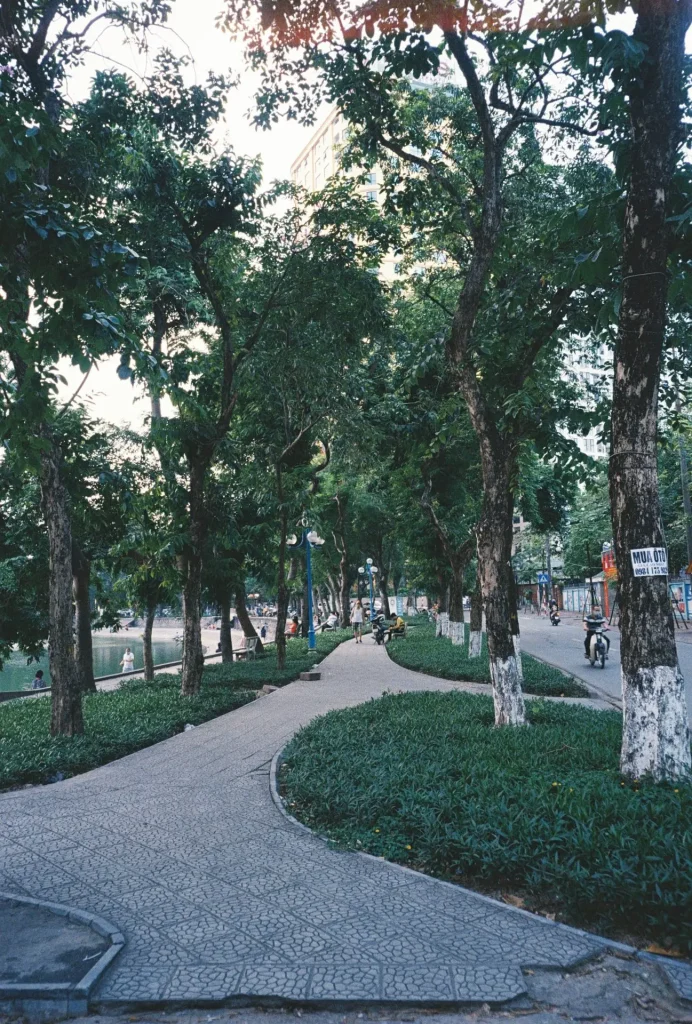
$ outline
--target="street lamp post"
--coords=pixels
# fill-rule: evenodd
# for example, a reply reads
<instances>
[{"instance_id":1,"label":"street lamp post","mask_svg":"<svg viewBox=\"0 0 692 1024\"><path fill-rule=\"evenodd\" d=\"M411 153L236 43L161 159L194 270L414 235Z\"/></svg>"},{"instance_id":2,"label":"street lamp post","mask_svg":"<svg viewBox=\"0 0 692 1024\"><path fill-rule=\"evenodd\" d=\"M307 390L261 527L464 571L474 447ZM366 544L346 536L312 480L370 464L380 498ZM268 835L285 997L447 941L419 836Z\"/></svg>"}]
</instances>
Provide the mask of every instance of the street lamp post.
<instances>
[{"instance_id":1,"label":"street lamp post","mask_svg":"<svg viewBox=\"0 0 692 1024\"><path fill-rule=\"evenodd\" d=\"M304 519L301 539L299 542L295 535L288 539L287 546L293 550L304 548L306 552L307 586L308 598L308 649L313 652L316 648L316 642L314 626L311 559L311 548L320 547L326 542L319 536L316 531L308 529Z\"/></svg>"},{"instance_id":2,"label":"street lamp post","mask_svg":"<svg viewBox=\"0 0 692 1024\"><path fill-rule=\"evenodd\" d=\"M369 580L370 608L370 621L373 622L375 617L374 600L374 583L373 578L379 571L378 567L374 566L372 557L366 560L366 567L358 567L359 578L363 577L367 573Z\"/></svg>"}]
</instances>

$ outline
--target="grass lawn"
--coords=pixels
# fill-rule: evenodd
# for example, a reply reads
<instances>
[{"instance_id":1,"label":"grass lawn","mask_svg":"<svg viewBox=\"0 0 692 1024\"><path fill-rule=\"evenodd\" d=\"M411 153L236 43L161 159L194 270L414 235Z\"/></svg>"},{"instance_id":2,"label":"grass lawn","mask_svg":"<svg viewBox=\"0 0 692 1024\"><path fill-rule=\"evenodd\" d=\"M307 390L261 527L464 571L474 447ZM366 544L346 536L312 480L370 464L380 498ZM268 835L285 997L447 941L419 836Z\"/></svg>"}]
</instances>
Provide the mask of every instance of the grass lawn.
<instances>
[{"instance_id":1,"label":"grass lawn","mask_svg":"<svg viewBox=\"0 0 692 1024\"><path fill-rule=\"evenodd\" d=\"M531 727L494 729L491 698L469 694L431 692L385 696L352 709L331 712L303 728L286 748L281 787L290 811L303 822L345 847L366 851L451 881L499 895L510 894L529 909L553 913L557 918L619 939L650 942L692 954L692 785L625 784L617 771L622 727L617 713L539 700L528 702Z\"/></svg>"},{"instance_id":2,"label":"grass lawn","mask_svg":"<svg viewBox=\"0 0 692 1024\"><path fill-rule=\"evenodd\" d=\"M479 658L471 659L467 657L468 645L453 645L449 638L435 638L435 625L429 622L426 616L419 616L414 621L415 628L408 633L405 639L392 642L387 645L389 656L403 667L446 679L467 681L490 684L490 672L486 636L482 636L482 652ZM522 663L524 675L524 693L542 696L589 697L588 688L581 682L522 652ZM468 623L465 628L468 640Z\"/></svg>"},{"instance_id":3,"label":"grass lawn","mask_svg":"<svg viewBox=\"0 0 692 1024\"><path fill-rule=\"evenodd\" d=\"M297 678L300 673L322 659L352 634L348 629L317 635L317 652L308 652L306 639L290 639L287 644L287 666L278 671L274 652L257 657L254 662L210 665L204 669L201 693L196 697L181 697L180 676L158 673L152 683L137 678L123 683L119 689L85 696L83 703L85 731L83 737L69 738L49 736L51 697L21 698L0 705L0 790L27 783L41 783L52 780L59 773L64 777L84 772L160 741L182 731L186 722L196 725L235 709L254 699L257 691L266 683L281 686Z\"/></svg>"}]
</instances>

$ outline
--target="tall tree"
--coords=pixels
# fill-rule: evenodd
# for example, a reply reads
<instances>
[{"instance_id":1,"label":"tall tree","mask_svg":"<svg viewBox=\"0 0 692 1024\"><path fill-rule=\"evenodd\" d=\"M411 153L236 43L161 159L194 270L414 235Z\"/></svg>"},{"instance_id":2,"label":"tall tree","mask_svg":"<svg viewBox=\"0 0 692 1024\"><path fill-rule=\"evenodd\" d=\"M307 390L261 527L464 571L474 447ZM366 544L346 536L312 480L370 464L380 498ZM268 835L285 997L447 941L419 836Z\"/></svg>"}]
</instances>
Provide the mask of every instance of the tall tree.
<instances>
[{"instance_id":1,"label":"tall tree","mask_svg":"<svg viewBox=\"0 0 692 1024\"><path fill-rule=\"evenodd\" d=\"M252 6L229 2L229 21L241 24L265 73L260 119L271 117L279 106L294 113L313 97L287 78L306 64L319 70L324 94L339 105L357 132L345 158L379 160L382 168L394 164L397 180L391 180L390 199L420 222L415 203L421 177L426 180L428 226L449 225L457 237L453 255L460 267L455 293L450 293L447 350L450 376L466 402L479 445L484 485L484 506L477 534L480 575L485 605L497 724L521 724L524 720L519 667L512 642L510 548L515 447L496 431L500 407L488 402L481 367L489 333L476 329L489 293L503 283L494 268L500 245L512 236L503 230L509 180L523 177L538 157L537 125L550 126L554 132L590 135L597 127L583 125L575 115L581 91L566 67L567 34L558 35L548 44L529 28L515 34L484 31L485 10L451 7L428 14L443 32L444 47L465 84L460 96L451 84L426 99L425 90L415 88L412 103L403 105L400 98L412 90L401 81L439 72L441 49L429 22L422 26L406 4L385 9L322 4L319 0L305 0L262 11L261 25L252 21ZM560 326L571 291L547 279L539 291L534 283L533 336L516 353L512 376L521 384L530 374L541 351ZM315 33L302 49L299 45L306 22ZM416 117L416 109L438 109L431 119ZM399 187L412 177L414 188Z\"/></svg>"},{"instance_id":2,"label":"tall tree","mask_svg":"<svg viewBox=\"0 0 692 1024\"><path fill-rule=\"evenodd\" d=\"M99 180L77 158L84 138L70 126L64 86L70 69L79 63L92 44L100 22L116 23L142 37L150 25L168 16L169 4L158 0L125 3L104 8L94 0L76 4L66 0L36 3L23 0L3 4L0 13L0 97L1 167L0 282L3 294L0 312L3 342L13 372L2 390L6 404L3 429L22 448L38 476L49 547L49 637L52 690L51 733L69 735L82 733L81 701L72 630L73 550L68 493L64 483L62 453L53 431L55 363L65 356L87 372L95 359L128 345L118 325L118 292L113 290L113 269L129 253L118 243L104 214Z\"/></svg>"},{"instance_id":3,"label":"tall tree","mask_svg":"<svg viewBox=\"0 0 692 1024\"><path fill-rule=\"evenodd\" d=\"M665 348L670 236L670 189L682 141L686 34L692 20L691 0L645 0L637 6L637 19L631 39L637 56L622 68L621 90L627 100L630 123L628 192L623 231L622 294L614 359L610 488L613 529L619 577L623 711L622 773L636 778L648 774L657 779L674 779L692 772L692 761L684 682L678 663L666 576L636 576L631 552L643 548L664 547L657 470L658 398L662 357Z\"/></svg>"}]
</instances>

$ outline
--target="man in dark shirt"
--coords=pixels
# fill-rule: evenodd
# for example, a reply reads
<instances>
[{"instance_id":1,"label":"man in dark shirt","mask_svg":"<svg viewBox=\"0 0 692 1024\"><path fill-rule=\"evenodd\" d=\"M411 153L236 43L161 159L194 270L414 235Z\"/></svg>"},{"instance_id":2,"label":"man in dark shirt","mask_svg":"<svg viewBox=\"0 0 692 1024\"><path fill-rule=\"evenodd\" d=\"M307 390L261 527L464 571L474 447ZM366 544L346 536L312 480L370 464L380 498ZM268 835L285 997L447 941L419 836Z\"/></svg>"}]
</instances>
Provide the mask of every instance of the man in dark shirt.
<instances>
[{"instance_id":1,"label":"man in dark shirt","mask_svg":"<svg viewBox=\"0 0 692 1024\"><path fill-rule=\"evenodd\" d=\"M584 644L586 657L590 659L590 646L591 640L597 628L604 627L606 621L601 611L600 605L594 604L589 614L585 617L583 625L586 631L586 635ZM608 637L604 635L604 639L606 644L606 656L608 656L610 646L610 642Z\"/></svg>"}]
</instances>

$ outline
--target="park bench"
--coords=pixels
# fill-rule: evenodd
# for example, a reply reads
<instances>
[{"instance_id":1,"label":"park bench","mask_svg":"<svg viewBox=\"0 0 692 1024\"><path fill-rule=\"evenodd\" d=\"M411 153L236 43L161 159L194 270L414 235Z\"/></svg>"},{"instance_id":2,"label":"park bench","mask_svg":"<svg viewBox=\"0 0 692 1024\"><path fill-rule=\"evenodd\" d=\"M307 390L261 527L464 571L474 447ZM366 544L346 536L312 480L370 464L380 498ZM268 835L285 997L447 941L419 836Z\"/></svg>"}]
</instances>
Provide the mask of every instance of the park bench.
<instances>
[{"instance_id":1,"label":"park bench","mask_svg":"<svg viewBox=\"0 0 692 1024\"><path fill-rule=\"evenodd\" d=\"M247 662L251 657L254 661L256 657L257 637L247 637L245 640L245 645L234 652L235 654L236 661L241 660L243 657Z\"/></svg>"}]
</instances>

